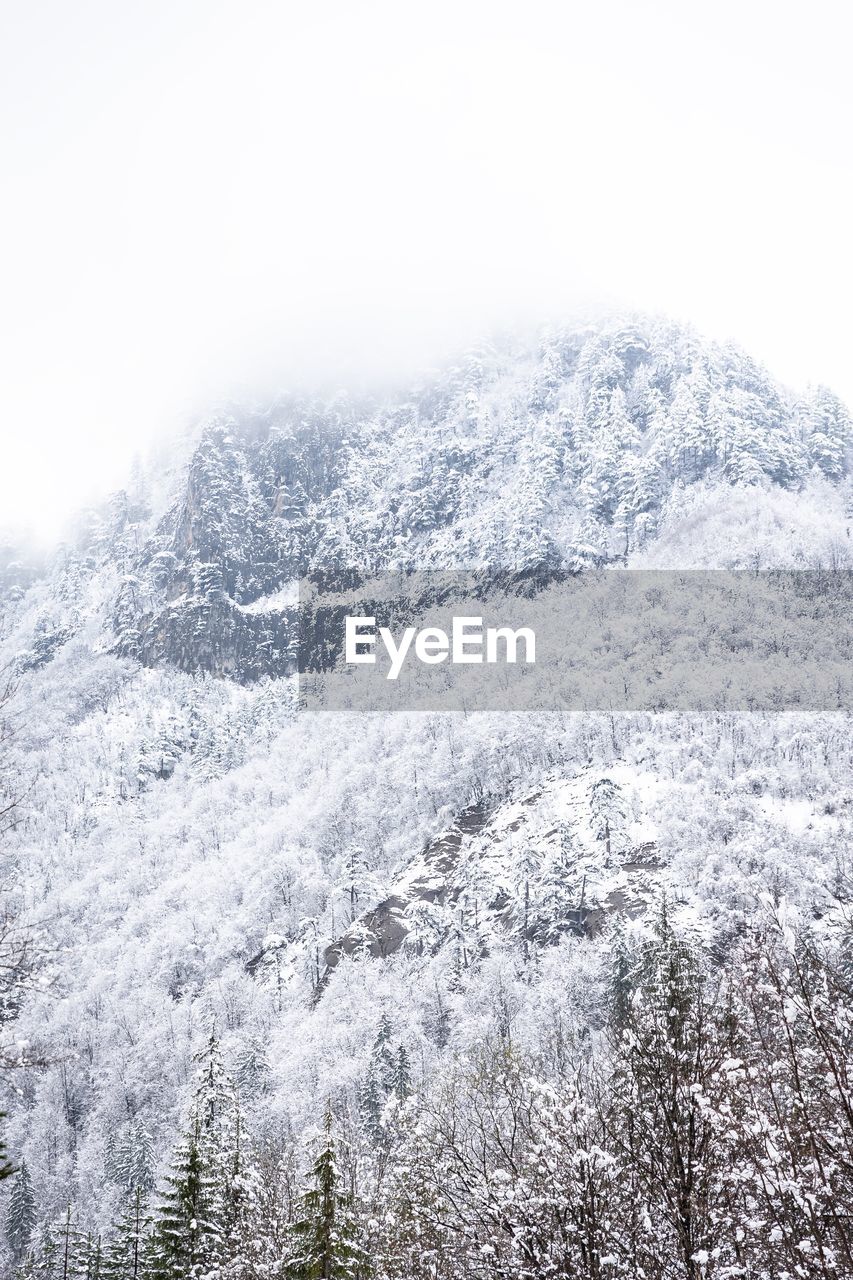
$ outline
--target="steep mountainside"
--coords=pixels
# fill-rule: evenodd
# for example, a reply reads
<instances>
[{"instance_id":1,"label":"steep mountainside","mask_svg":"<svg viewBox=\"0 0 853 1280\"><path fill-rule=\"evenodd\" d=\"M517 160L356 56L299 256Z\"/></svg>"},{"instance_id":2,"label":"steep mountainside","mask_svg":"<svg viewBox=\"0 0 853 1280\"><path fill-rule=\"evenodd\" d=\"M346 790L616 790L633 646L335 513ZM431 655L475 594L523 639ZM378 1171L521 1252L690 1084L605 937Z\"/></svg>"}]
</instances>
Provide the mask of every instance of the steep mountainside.
<instances>
[{"instance_id":1,"label":"steep mountainside","mask_svg":"<svg viewBox=\"0 0 853 1280\"><path fill-rule=\"evenodd\" d=\"M60 592L72 608L48 607L37 623L31 660L36 663L74 630L77 603L95 569L115 568L107 621L114 651L154 666L163 660L186 671L205 670L248 681L293 670L293 637L287 625L286 588L303 574L356 581L384 568L418 569L483 566L529 571L551 566L581 567L646 552L666 523L673 499L699 482L721 481L737 488L771 484L795 494L811 475L847 485L851 420L838 399L822 388L795 400L741 351L716 346L664 322L632 321L541 335L536 341L486 344L457 365L404 394L368 402L340 396L325 402L283 397L264 411L223 413L203 426L167 510L150 510L142 473L67 549ZM759 551L742 539L713 563L744 564ZM814 538L806 536L801 552L815 555Z\"/></svg>"},{"instance_id":2,"label":"steep mountainside","mask_svg":"<svg viewBox=\"0 0 853 1280\"><path fill-rule=\"evenodd\" d=\"M778 925L848 955L853 836L853 752L848 713L576 715L298 714L294 693L293 586L301 575L358 583L382 568L584 569L593 565L850 568L851 418L824 388L795 398L745 355L664 322L633 319L488 344L403 395L318 401L283 397L265 410L220 413L179 448L166 479L140 469L104 509L90 513L46 567L27 565L11 547L0 561L0 663L12 674L7 698L0 697L1 1048L7 1065L5 1140L19 1171L5 1192L1 1274L55 1276L62 1251L90 1276L98 1239L114 1253L110 1277L130 1280L128 1240L148 1251L144 1277L220 1275L249 1280L311 1274L296 1266L303 1186L329 1110L349 1191L338 1206L383 1277L640 1276L627 1262L660 1233L663 1257L680 1257L677 1231L644 1182L650 1226L610 1241L610 1271L519 1260L523 1228L500 1198L509 1185L526 1204L533 1184L491 1146L472 1196L485 1214L475 1237L438 1201L458 1172L445 1125L494 1115L472 1101L492 1069L540 1127L530 1150L571 1129L563 1083L589 1068L623 1119L589 1139L609 1170L636 1169L620 1146L624 1117L643 1108L617 1092L630 1075L612 1028L635 1027L652 961L670 974L730 972L745 942ZM784 1248L797 1249L809 1191L792 1173L775 1211ZM754 1115L713 1094L722 1134L764 1132ZM824 1275L777 1253L753 1269L700 1275ZM181 1200L193 1159L208 1180L204 1213ZM758 1186L757 1159L744 1136L737 1195ZM197 1261L162 1261L182 1231L195 1242ZM766 1239L755 1190L743 1240ZM713 1066L749 1058L743 1028ZM446 1170L415 1205L416 1170ZM604 1197L638 1198L621 1174ZM753 989L730 1005L762 1009Z\"/></svg>"}]
</instances>

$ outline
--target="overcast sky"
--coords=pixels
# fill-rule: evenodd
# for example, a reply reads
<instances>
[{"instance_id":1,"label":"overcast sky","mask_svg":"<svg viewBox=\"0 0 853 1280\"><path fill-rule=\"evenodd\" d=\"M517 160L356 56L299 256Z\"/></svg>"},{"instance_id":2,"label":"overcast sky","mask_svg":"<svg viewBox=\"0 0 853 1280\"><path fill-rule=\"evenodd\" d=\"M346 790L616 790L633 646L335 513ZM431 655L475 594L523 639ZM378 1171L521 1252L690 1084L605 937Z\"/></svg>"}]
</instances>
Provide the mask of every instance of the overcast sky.
<instances>
[{"instance_id":1,"label":"overcast sky","mask_svg":"<svg viewBox=\"0 0 853 1280\"><path fill-rule=\"evenodd\" d=\"M47 538L93 492L120 483L134 449L226 395L317 378L345 384L411 367L497 321L555 313L594 297L685 317L713 335L737 338L790 384L827 381L853 401L850 301L853 296L850 36L842 3L676 3L594 0L323 2L240 0L0 0L0 173L0 523L23 520Z\"/></svg>"}]
</instances>

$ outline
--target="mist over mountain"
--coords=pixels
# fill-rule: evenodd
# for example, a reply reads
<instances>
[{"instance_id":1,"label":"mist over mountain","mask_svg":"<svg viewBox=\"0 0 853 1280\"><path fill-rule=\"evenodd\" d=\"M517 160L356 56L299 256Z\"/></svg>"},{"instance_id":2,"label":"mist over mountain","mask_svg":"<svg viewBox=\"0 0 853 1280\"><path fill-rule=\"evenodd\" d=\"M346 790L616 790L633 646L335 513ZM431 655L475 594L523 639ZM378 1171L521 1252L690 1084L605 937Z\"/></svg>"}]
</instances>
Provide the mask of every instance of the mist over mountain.
<instances>
[{"instance_id":1,"label":"mist over mountain","mask_svg":"<svg viewBox=\"0 0 853 1280\"><path fill-rule=\"evenodd\" d=\"M815 558L847 557L846 508L850 443L850 414L833 392L819 387L796 399L742 351L705 341L691 331L666 322L634 318L483 343L446 369L393 396L280 397L264 408L231 409L203 423L161 474L145 475L141 465L105 509L90 511L57 563L62 595L75 598L96 581L109 600L100 617L105 648L128 657L249 680L286 671L288 650L275 597L304 574L364 579L383 569L505 568L525 573L614 563L729 568L809 565ZM84 615L78 604L57 612L53 597L35 627L44 636L72 633ZM668 562L655 551L658 538L675 538ZM747 533L741 515L726 517L748 505L753 528ZM22 589L8 571L11 596Z\"/></svg>"},{"instance_id":2,"label":"mist over mountain","mask_svg":"<svg viewBox=\"0 0 853 1280\"><path fill-rule=\"evenodd\" d=\"M821 1277L853 1275L850 975L853 807L850 711L583 713L307 715L297 709L290 592L300 577L360 584L383 570L482 569L527 575L626 568L842 571L853 568L853 424L844 403L825 387L794 396L744 353L663 320L632 316L483 342L451 365L392 395L280 396L266 407L232 407L204 421L156 472L140 465L103 507L81 513L75 533L41 565L12 543L0 545L0 1008L5 1146L17 1172L2 1184L4 1276L144 1278L481 1277Z\"/></svg>"}]
</instances>

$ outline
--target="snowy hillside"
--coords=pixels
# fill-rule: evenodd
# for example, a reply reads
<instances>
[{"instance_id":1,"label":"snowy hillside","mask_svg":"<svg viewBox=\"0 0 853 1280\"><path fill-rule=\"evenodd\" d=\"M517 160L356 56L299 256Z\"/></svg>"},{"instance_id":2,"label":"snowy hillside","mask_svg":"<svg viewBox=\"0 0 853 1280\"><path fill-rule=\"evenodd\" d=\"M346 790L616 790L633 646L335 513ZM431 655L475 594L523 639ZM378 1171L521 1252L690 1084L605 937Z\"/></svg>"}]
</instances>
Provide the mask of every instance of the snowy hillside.
<instances>
[{"instance_id":1,"label":"snowy hillside","mask_svg":"<svg viewBox=\"0 0 853 1280\"><path fill-rule=\"evenodd\" d=\"M54 587L30 593L18 642L38 664L96 614L100 647L133 658L252 680L291 669L286 603L288 585L304 574L353 582L386 568L428 569L482 566L531 572L556 566L580 567L612 561L668 567L745 568L848 563L850 418L839 399L821 387L795 397L735 347L721 348L669 323L639 319L487 343L415 388L369 400L345 395L315 401L284 396L263 410L233 408L214 417L147 476L141 466L106 510L89 512L53 567ZM6 553L6 606L23 592L26 568Z\"/></svg>"},{"instance_id":2,"label":"snowy hillside","mask_svg":"<svg viewBox=\"0 0 853 1280\"><path fill-rule=\"evenodd\" d=\"M142 467L104 509L83 514L76 533L41 567L5 545L0 560L0 681L0 1006L6 1153L17 1171L2 1183L0 1275L160 1280L182 1277L541 1278L853 1277L853 1005L849 989L853 890L853 744L848 711L569 714L554 706L527 713L299 714L295 691L294 582L302 575L355 585L380 570L483 566L537 573L594 567L846 570L851 567L851 418L828 390L790 394L746 356L667 323L635 318L488 344L402 394L311 401L284 397L262 411L232 408L202 425L159 475Z\"/></svg>"}]
</instances>

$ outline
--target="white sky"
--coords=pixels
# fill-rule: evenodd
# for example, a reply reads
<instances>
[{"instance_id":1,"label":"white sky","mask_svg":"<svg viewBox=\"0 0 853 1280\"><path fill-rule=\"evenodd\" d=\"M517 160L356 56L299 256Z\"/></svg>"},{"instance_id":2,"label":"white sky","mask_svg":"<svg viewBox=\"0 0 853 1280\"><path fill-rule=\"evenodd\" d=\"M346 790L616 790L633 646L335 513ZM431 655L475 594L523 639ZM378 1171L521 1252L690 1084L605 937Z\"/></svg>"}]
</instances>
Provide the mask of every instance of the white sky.
<instances>
[{"instance_id":1,"label":"white sky","mask_svg":"<svg viewBox=\"0 0 853 1280\"><path fill-rule=\"evenodd\" d=\"M0 0L0 523L24 521L46 538L92 493L120 483L134 449L226 394L330 376L337 384L405 369L497 322L569 309L592 294L681 316L718 337L734 336L790 384L826 380L853 401L849 308L853 297L850 37L840 0L812 4L590 0L318 1L292 0Z\"/></svg>"}]
</instances>

